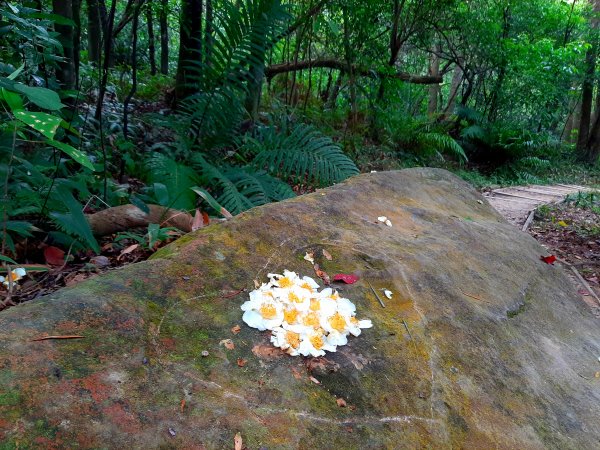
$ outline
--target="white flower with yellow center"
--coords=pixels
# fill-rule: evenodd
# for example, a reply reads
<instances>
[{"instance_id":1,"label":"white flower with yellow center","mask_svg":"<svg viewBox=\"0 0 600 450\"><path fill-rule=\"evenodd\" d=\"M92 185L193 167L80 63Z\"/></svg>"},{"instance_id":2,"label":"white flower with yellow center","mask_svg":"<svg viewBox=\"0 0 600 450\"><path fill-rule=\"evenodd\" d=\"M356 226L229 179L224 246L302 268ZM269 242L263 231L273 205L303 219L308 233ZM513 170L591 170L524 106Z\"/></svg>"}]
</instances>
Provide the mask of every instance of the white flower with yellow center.
<instances>
[{"instance_id":1,"label":"white flower with yellow center","mask_svg":"<svg viewBox=\"0 0 600 450\"><path fill-rule=\"evenodd\" d=\"M285 351L292 356L296 356L299 355L299 348L301 344L301 335L298 333L278 327L272 330L271 343L276 347L280 348Z\"/></svg>"},{"instance_id":2,"label":"white flower with yellow center","mask_svg":"<svg viewBox=\"0 0 600 450\"><path fill-rule=\"evenodd\" d=\"M244 312L242 320L250 326L258 329L262 331L280 326L283 322L284 316L282 304L278 302L261 292L256 295L250 295L251 299L243 304L241 308Z\"/></svg>"},{"instance_id":3,"label":"white flower with yellow center","mask_svg":"<svg viewBox=\"0 0 600 450\"><path fill-rule=\"evenodd\" d=\"M26 275L26 270L23 268L15 268L15 269L9 272L6 277L2 276L0 276L0 282L6 286L7 287L9 287L11 283L16 283L22 278Z\"/></svg>"},{"instance_id":4,"label":"white flower with yellow center","mask_svg":"<svg viewBox=\"0 0 600 450\"><path fill-rule=\"evenodd\" d=\"M339 293L327 287L320 292L318 283L310 277L301 277L294 272L285 270L283 274L269 274L269 283L262 285L250 293L250 299L243 304L241 308L244 312L243 319L246 324L262 331L271 329L271 342L274 346L282 349L292 356L324 356L326 351L335 352L337 347L348 343L348 334L358 336L363 328L369 328L373 326L370 320L359 320L355 318L356 306L348 299L340 297Z\"/></svg>"},{"instance_id":5,"label":"white flower with yellow center","mask_svg":"<svg viewBox=\"0 0 600 450\"><path fill-rule=\"evenodd\" d=\"M305 335L302 340L298 349L299 355L317 357L325 355L325 351L336 352L336 347L327 342L325 335L321 332L316 331L316 332Z\"/></svg>"}]
</instances>

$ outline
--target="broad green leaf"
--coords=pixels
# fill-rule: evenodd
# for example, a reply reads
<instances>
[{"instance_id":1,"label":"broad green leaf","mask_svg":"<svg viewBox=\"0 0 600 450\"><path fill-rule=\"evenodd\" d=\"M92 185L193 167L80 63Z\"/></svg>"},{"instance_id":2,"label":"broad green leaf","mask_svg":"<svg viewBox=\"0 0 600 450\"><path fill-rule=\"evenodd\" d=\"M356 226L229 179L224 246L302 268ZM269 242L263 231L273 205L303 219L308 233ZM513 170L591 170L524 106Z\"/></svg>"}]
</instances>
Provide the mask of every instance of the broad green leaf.
<instances>
[{"instance_id":1,"label":"broad green leaf","mask_svg":"<svg viewBox=\"0 0 600 450\"><path fill-rule=\"evenodd\" d=\"M47 143L52 146L62 151L68 155L74 160L85 167L93 171L95 170L94 166L88 157L81 151L65 143L52 140L47 141Z\"/></svg>"},{"instance_id":2,"label":"broad green leaf","mask_svg":"<svg viewBox=\"0 0 600 450\"><path fill-rule=\"evenodd\" d=\"M218 212L226 218L233 218L232 214L226 209L220 205L214 197L204 189L198 187L194 187L190 189L193 191L205 200L214 210Z\"/></svg>"},{"instance_id":3,"label":"broad green leaf","mask_svg":"<svg viewBox=\"0 0 600 450\"><path fill-rule=\"evenodd\" d=\"M32 87L19 83L14 83L13 90L24 94L32 102L41 108L53 111L59 110L65 106L65 105L60 102L60 98L57 93L49 89L38 87Z\"/></svg>"},{"instance_id":4,"label":"broad green leaf","mask_svg":"<svg viewBox=\"0 0 600 450\"><path fill-rule=\"evenodd\" d=\"M134 195L131 195L129 199L130 203L138 208L142 211L148 215L150 211L148 205L138 197Z\"/></svg>"},{"instance_id":5,"label":"broad green leaf","mask_svg":"<svg viewBox=\"0 0 600 450\"><path fill-rule=\"evenodd\" d=\"M22 65L9 75L7 78L11 80L15 80L18 75L22 72L25 66L25 64L22 64Z\"/></svg>"},{"instance_id":6,"label":"broad green leaf","mask_svg":"<svg viewBox=\"0 0 600 450\"><path fill-rule=\"evenodd\" d=\"M17 262L10 258L6 256L0 254L0 261L8 262L8 263L17 265Z\"/></svg>"},{"instance_id":7,"label":"broad green leaf","mask_svg":"<svg viewBox=\"0 0 600 450\"><path fill-rule=\"evenodd\" d=\"M39 112L17 111L13 113L17 119L32 127L37 131L41 133L49 139L53 139L57 129L60 124L62 119L58 117L45 113Z\"/></svg>"},{"instance_id":8,"label":"broad green leaf","mask_svg":"<svg viewBox=\"0 0 600 450\"><path fill-rule=\"evenodd\" d=\"M23 110L24 108L22 100L19 94L10 91L4 88L0 88L0 95L6 102L13 113L20 110Z\"/></svg>"}]
</instances>

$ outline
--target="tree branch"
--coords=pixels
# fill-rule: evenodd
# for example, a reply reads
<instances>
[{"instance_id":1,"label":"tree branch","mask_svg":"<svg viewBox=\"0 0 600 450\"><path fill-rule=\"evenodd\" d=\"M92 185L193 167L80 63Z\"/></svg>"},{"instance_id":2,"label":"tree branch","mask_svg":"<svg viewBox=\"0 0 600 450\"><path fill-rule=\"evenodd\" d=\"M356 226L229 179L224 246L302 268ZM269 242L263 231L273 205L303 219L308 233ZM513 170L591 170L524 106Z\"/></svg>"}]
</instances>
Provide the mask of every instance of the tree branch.
<instances>
[{"instance_id":1,"label":"tree branch","mask_svg":"<svg viewBox=\"0 0 600 450\"><path fill-rule=\"evenodd\" d=\"M309 60L271 65L265 69L265 76L270 79L279 74L316 68L328 68L344 72L348 72L348 64L344 61L333 59L318 59L314 60ZM409 83L418 84L438 84L444 79L440 76L422 75L416 75L403 72L388 73L384 71L371 69L364 67L353 65L352 70L355 75L376 78L395 78Z\"/></svg>"}]
</instances>

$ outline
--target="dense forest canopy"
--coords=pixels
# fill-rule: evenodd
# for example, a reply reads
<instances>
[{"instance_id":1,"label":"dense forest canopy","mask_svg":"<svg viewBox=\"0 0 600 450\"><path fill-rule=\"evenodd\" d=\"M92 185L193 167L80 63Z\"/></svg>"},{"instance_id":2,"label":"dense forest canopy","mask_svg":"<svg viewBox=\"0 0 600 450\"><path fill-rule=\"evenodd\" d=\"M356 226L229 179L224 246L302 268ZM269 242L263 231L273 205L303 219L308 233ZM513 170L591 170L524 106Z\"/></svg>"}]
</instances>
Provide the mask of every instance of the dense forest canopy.
<instances>
[{"instance_id":1,"label":"dense forest canopy","mask_svg":"<svg viewBox=\"0 0 600 450\"><path fill-rule=\"evenodd\" d=\"M199 0L39 0L4 2L0 7L0 146L2 258L36 259L26 240L34 237L73 252L100 251L101 226L89 218L92 212L131 204L149 213L157 206L200 217L235 214L257 205L286 198L340 181L359 172L430 164L451 169L477 184L527 182L593 171L600 152L600 96L597 73L599 0ZM120 239L136 239L151 249L173 229L150 223L142 239L131 233Z\"/></svg>"}]
</instances>

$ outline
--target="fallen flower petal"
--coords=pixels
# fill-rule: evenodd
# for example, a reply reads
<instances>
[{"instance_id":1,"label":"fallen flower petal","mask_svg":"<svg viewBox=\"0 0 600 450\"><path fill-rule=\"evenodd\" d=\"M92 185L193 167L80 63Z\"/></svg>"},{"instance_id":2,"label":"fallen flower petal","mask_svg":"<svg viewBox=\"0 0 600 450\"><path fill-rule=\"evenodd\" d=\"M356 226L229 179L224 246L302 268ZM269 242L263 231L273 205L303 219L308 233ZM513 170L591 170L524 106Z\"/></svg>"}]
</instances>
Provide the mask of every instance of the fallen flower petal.
<instances>
[{"instance_id":1,"label":"fallen flower petal","mask_svg":"<svg viewBox=\"0 0 600 450\"><path fill-rule=\"evenodd\" d=\"M546 263L552 265L556 260L557 259L555 255L552 255L548 256L541 256L540 259Z\"/></svg>"},{"instance_id":2,"label":"fallen flower petal","mask_svg":"<svg viewBox=\"0 0 600 450\"><path fill-rule=\"evenodd\" d=\"M385 223L388 227L392 227L392 224L390 220L389 219L385 221Z\"/></svg>"},{"instance_id":3,"label":"fallen flower petal","mask_svg":"<svg viewBox=\"0 0 600 450\"><path fill-rule=\"evenodd\" d=\"M386 216L379 216L377 219L378 221L383 223L387 220L388 220Z\"/></svg>"},{"instance_id":4,"label":"fallen flower petal","mask_svg":"<svg viewBox=\"0 0 600 450\"><path fill-rule=\"evenodd\" d=\"M386 289L384 289L384 295L389 299L391 299L393 294L394 293L390 290Z\"/></svg>"},{"instance_id":5,"label":"fallen flower petal","mask_svg":"<svg viewBox=\"0 0 600 450\"><path fill-rule=\"evenodd\" d=\"M333 281L342 281L347 284L352 284L358 281L359 277L355 275L351 274L337 274L333 276Z\"/></svg>"},{"instance_id":6,"label":"fallen flower petal","mask_svg":"<svg viewBox=\"0 0 600 450\"><path fill-rule=\"evenodd\" d=\"M307 252L304 257L304 259L312 264L314 264L314 253L310 252Z\"/></svg>"}]
</instances>

